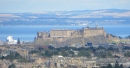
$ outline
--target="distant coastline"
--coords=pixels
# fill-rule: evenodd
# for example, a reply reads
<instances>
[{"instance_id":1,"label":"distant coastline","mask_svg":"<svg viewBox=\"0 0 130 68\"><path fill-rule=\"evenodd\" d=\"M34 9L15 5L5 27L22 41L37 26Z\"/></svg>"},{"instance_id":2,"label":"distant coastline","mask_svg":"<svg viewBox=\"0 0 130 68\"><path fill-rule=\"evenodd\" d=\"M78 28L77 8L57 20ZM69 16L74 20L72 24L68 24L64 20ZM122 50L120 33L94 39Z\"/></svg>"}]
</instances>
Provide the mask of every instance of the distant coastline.
<instances>
[{"instance_id":1,"label":"distant coastline","mask_svg":"<svg viewBox=\"0 0 130 68\"><path fill-rule=\"evenodd\" d=\"M0 13L0 25L16 25L14 26L19 25L36 25L40 26L43 25L41 26L50 25L74 25L78 26L80 25L85 26L83 25L87 25L91 26L90 25L94 26L97 25L101 25L105 26L107 25L111 26L116 25L114 26L120 25L118 26L123 25L130 25L129 20L130 22L130 10L120 9L103 9L101 10L83 10L77 11L79 10L71 11L57 11L49 12L51 11L46 11L46 13L41 13L43 12L39 13Z\"/></svg>"}]
</instances>

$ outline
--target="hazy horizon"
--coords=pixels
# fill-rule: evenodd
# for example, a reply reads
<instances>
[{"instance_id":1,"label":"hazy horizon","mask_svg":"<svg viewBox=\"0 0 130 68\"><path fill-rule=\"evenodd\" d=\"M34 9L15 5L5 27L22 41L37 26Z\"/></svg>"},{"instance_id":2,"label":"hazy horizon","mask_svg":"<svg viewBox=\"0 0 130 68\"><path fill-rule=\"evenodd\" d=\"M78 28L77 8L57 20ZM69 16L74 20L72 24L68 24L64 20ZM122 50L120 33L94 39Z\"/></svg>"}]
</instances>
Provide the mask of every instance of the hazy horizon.
<instances>
[{"instance_id":1,"label":"hazy horizon","mask_svg":"<svg viewBox=\"0 0 130 68\"><path fill-rule=\"evenodd\" d=\"M0 11L0 13L19 13L32 12L36 12L51 11L66 11L81 10L90 10L105 9L128 9L129 11L130 7L129 9L130 4L130 0L2 0L0 3L0 9L3 9L1 10Z\"/></svg>"}]
</instances>

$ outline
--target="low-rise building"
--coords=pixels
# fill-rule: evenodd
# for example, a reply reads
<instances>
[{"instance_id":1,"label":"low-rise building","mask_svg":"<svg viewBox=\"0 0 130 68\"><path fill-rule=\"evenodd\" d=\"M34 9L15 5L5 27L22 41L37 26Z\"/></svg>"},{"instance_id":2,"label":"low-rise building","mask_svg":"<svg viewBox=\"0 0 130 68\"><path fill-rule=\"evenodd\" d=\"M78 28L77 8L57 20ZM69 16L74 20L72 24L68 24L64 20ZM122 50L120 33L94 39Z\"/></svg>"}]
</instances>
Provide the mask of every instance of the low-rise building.
<instances>
[{"instance_id":1,"label":"low-rise building","mask_svg":"<svg viewBox=\"0 0 130 68\"><path fill-rule=\"evenodd\" d=\"M7 43L10 44L17 44L17 40L14 40L12 36L8 36L7 39Z\"/></svg>"}]
</instances>

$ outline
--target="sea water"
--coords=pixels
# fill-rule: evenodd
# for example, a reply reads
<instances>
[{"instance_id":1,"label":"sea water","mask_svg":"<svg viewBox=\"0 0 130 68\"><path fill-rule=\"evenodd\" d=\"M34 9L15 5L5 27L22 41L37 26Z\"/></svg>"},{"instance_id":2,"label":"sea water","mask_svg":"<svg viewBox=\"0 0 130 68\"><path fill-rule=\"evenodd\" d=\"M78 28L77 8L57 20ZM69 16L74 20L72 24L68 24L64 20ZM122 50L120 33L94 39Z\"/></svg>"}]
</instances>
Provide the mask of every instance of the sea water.
<instances>
[{"instance_id":1,"label":"sea water","mask_svg":"<svg viewBox=\"0 0 130 68\"><path fill-rule=\"evenodd\" d=\"M87 27L85 26L0 26L0 40L6 41L6 38L9 36L13 36L13 39L17 40L18 38L23 41L34 41L34 37L38 36L37 35L37 32L40 31L50 31L52 29L70 29L74 30L81 29L84 27ZM129 35L130 35L130 26L103 26L106 32L107 33L112 34L118 36L125 37Z\"/></svg>"}]
</instances>

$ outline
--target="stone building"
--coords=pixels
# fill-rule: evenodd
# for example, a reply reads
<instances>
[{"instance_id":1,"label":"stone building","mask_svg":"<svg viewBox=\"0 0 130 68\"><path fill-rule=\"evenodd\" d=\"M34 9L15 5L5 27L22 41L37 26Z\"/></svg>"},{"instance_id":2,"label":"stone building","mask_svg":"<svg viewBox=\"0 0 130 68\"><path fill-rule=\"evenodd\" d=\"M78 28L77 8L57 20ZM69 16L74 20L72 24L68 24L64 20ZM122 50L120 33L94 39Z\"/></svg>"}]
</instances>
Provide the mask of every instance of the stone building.
<instances>
[{"instance_id":1,"label":"stone building","mask_svg":"<svg viewBox=\"0 0 130 68\"><path fill-rule=\"evenodd\" d=\"M56 37L67 38L73 36L71 35L74 31L75 30L71 30L59 29L61 30L57 29L53 29L55 30L51 30L50 33L50 37L53 37L51 38Z\"/></svg>"},{"instance_id":2,"label":"stone building","mask_svg":"<svg viewBox=\"0 0 130 68\"><path fill-rule=\"evenodd\" d=\"M102 28L94 27L96 28L85 27L87 28L83 28L82 30L84 38L85 37L100 36L102 36L106 37L106 33L104 29Z\"/></svg>"},{"instance_id":3,"label":"stone building","mask_svg":"<svg viewBox=\"0 0 130 68\"><path fill-rule=\"evenodd\" d=\"M96 61L89 60L85 57L72 57L74 58L70 57L60 57L52 56L54 57L50 58L49 63L50 63L49 67L52 68L99 68L99 66L98 66Z\"/></svg>"},{"instance_id":4,"label":"stone building","mask_svg":"<svg viewBox=\"0 0 130 68\"><path fill-rule=\"evenodd\" d=\"M38 32L37 35L37 40L45 40L43 41L48 40L53 40L55 37L55 40L60 42L61 40L61 42L70 38L76 38L80 37L81 38L85 38L97 36L101 36L106 37L106 33L104 29L105 28L100 28L96 26L97 27L91 27L87 26L87 27L80 29L76 30L72 30L60 29L54 29L49 32L44 32L46 31L42 32Z\"/></svg>"}]
</instances>

